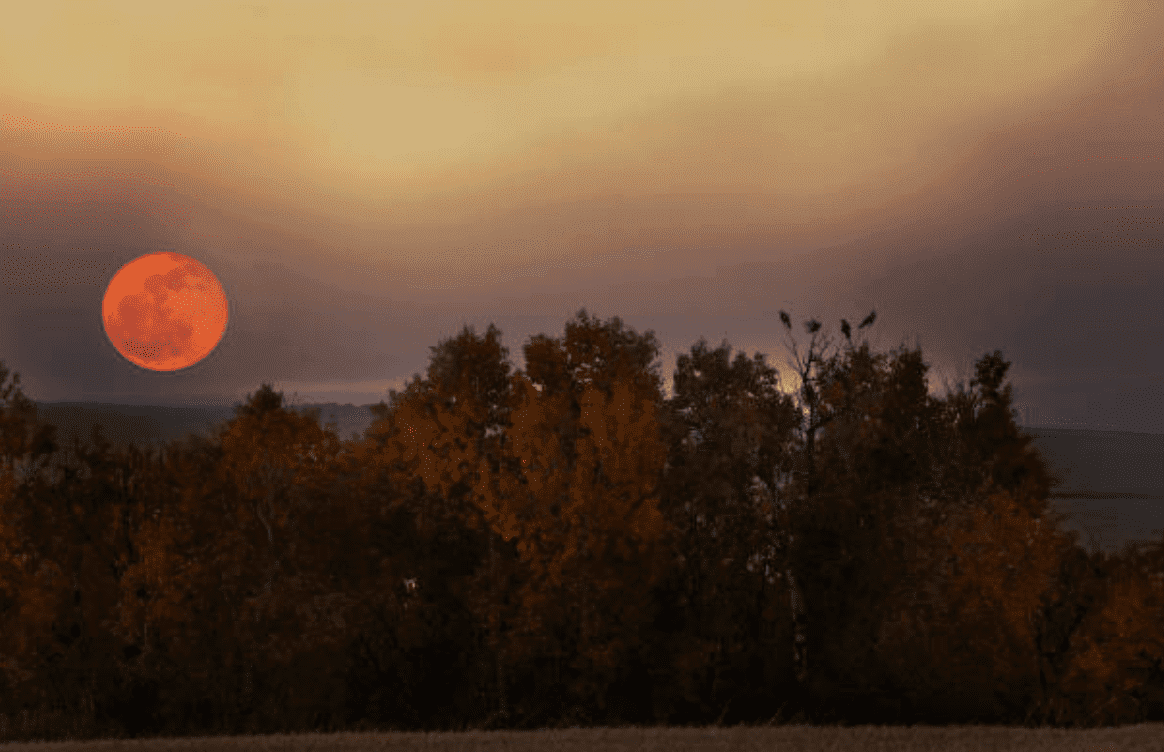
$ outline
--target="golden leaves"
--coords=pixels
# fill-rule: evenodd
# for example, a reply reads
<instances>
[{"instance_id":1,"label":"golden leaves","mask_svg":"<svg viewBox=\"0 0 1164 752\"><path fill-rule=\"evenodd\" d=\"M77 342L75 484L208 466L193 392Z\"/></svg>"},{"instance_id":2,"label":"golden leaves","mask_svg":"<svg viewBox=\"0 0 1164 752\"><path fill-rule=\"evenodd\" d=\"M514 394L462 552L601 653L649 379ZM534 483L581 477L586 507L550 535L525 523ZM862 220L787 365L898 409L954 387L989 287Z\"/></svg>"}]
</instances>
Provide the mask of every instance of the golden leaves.
<instances>
[{"instance_id":1,"label":"golden leaves","mask_svg":"<svg viewBox=\"0 0 1164 752\"><path fill-rule=\"evenodd\" d=\"M636 399L629 384L615 383L610 394L588 383L577 398L581 409L571 458L558 428L569 418L570 394L563 391L549 396L535 390L526 378L517 380L516 399L507 444L509 456L515 458L515 473L502 484L506 497L523 512L520 525L511 514L507 534L524 534L527 539L518 544L524 561L538 574L559 585L571 562L592 556L600 559L609 541L624 559L635 554L633 539L651 541L662 531L663 520L654 497L666 452L658 434L653 402L645 398Z\"/></svg>"},{"instance_id":2,"label":"golden leaves","mask_svg":"<svg viewBox=\"0 0 1164 752\"><path fill-rule=\"evenodd\" d=\"M1024 672L1036 655L1034 625L1043 595L1049 590L1059 566L1063 540L1062 534L1050 526L1041 526L1009 492L989 488L982 491L960 520L937 527L935 538L953 564L942 594L950 618L967 637L967 644L975 655L990 659L996 677L1005 677L1014 672Z\"/></svg>"},{"instance_id":3,"label":"golden leaves","mask_svg":"<svg viewBox=\"0 0 1164 752\"><path fill-rule=\"evenodd\" d=\"M1147 680L1149 672L1164 659L1164 636L1159 628L1164 613L1164 590L1159 582L1130 571L1116 572L1108 583L1101 603L1091 611L1073 638L1072 645L1074 656L1063 677L1063 689L1082 696L1100 689L1107 694L1129 694Z\"/></svg>"},{"instance_id":4,"label":"golden leaves","mask_svg":"<svg viewBox=\"0 0 1164 752\"><path fill-rule=\"evenodd\" d=\"M474 452L468 439L468 418L461 409L448 410L437 400L414 395L400 404L388 420L389 429L379 460L384 466L421 478L429 489L446 493L456 484L470 481L473 472Z\"/></svg>"},{"instance_id":5,"label":"golden leaves","mask_svg":"<svg viewBox=\"0 0 1164 752\"><path fill-rule=\"evenodd\" d=\"M114 628L114 633L131 642L143 640L150 629L161 629L169 637L175 637L180 626L191 618L185 605L185 596L195 584L188 575L192 565L179 552L177 531L172 517L167 514L151 520L144 520L134 540L140 558L127 568L120 582L121 599L117 610L119 619Z\"/></svg>"}]
</instances>

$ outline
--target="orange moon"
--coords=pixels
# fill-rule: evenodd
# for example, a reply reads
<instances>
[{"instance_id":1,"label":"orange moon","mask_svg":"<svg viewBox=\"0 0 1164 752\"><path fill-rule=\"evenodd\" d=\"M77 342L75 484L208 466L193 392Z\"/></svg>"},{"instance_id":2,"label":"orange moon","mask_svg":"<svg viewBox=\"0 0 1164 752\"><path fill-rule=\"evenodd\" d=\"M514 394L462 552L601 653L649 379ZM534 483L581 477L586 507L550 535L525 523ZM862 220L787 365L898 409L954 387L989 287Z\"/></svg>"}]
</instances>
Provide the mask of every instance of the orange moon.
<instances>
[{"instance_id":1,"label":"orange moon","mask_svg":"<svg viewBox=\"0 0 1164 752\"><path fill-rule=\"evenodd\" d=\"M107 336L119 353L135 364L154 371L173 371L187 367L205 358L220 341L225 331L228 315L226 296L220 282L204 264L183 254L163 252L142 256L124 265L110 281L103 300L102 315Z\"/></svg>"}]
</instances>

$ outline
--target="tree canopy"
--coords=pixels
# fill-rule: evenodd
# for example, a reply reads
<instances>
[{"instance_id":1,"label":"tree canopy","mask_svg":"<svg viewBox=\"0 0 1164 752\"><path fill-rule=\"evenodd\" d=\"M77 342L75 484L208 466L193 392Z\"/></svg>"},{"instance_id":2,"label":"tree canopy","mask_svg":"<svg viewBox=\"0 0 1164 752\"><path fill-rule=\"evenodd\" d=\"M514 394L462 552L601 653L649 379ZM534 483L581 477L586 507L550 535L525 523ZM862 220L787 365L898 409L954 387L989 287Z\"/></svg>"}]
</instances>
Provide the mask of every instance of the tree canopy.
<instances>
[{"instance_id":1,"label":"tree canopy","mask_svg":"<svg viewBox=\"0 0 1164 752\"><path fill-rule=\"evenodd\" d=\"M931 395L921 348L875 352L860 334L877 320L871 312L856 329L843 319L838 349L820 320L805 321L806 351L792 337L792 318L780 311L800 384L786 390L766 358L699 341L677 359L672 397L662 395L656 337L580 310L558 336L536 335L524 345L525 367L514 371L495 325L478 335L470 326L432 347L429 368L372 409L376 419L363 436L344 442L265 383L210 435L150 450L112 448L99 432L64 449L0 363L0 729L19 716L42 719L3 735L47 737L391 728L539 727L578 724L762 722L797 714L815 722L998 722L1094 725L1164 718L1163 548L1130 549L1112 558L1085 554L1048 503L1059 480L1015 421L1007 362L999 350L981 356L969 385Z\"/></svg>"}]
</instances>

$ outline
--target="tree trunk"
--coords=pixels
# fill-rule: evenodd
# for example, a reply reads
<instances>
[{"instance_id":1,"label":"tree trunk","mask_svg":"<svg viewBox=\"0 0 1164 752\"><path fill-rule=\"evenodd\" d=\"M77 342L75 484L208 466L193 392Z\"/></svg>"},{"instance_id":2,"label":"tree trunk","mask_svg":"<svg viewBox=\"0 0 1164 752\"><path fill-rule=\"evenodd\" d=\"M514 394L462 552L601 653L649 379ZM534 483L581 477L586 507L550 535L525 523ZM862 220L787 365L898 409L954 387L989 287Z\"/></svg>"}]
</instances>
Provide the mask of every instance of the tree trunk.
<instances>
[{"instance_id":1,"label":"tree trunk","mask_svg":"<svg viewBox=\"0 0 1164 752\"><path fill-rule=\"evenodd\" d=\"M492 613L490 619L490 639L495 662L497 713L499 718L504 721L508 718L508 708L505 681L505 663L500 644L500 613L497 588L497 553L494 540L494 532L491 527L488 531L489 541L490 571L490 588Z\"/></svg>"},{"instance_id":2,"label":"tree trunk","mask_svg":"<svg viewBox=\"0 0 1164 752\"><path fill-rule=\"evenodd\" d=\"M793 642L793 659L798 681L803 683L807 678L807 657L804 643L806 642L807 637L804 632L804 606L803 601L791 570L787 570L786 575L789 584L790 602L793 618L794 629Z\"/></svg>"},{"instance_id":3,"label":"tree trunk","mask_svg":"<svg viewBox=\"0 0 1164 752\"><path fill-rule=\"evenodd\" d=\"M581 611L578 655L583 658L581 665L583 671L593 674L593 665L589 658L589 645L591 636L589 626L589 579L586 575L589 568L588 563L588 532L587 517L584 512L581 516L583 528L581 546ZM582 679L584 687L591 677L583 675Z\"/></svg>"}]
</instances>

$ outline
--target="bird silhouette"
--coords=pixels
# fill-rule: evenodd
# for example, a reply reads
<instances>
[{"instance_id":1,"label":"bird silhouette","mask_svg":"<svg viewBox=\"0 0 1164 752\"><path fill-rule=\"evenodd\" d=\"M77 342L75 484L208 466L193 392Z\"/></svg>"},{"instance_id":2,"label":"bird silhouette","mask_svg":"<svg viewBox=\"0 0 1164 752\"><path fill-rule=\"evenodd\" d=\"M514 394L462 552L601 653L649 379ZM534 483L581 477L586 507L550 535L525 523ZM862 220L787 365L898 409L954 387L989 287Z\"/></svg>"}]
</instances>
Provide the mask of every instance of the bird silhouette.
<instances>
[{"instance_id":1,"label":"bird silhouette","mask_svg":"<svg viewBox=\"0 0 1164 752\"><path fill-rule=\"evenodd\" d=\"M819 321L814 319L806 322L805 326L808 333L814 333L820 329L821 325Z\"/></svg>"},{"instance_id":2,"label":"bird silhouette","mask_svg":"<svg viewBox=\"0 0 1164 752\"><path fill-rule=\"evenodd\" d=\"M874 322L876 315L875 311L872 311L862 322L859 326L859 329L862 329L870 325Z\"/></svg>"},{"instance_id":3,"label":"bird silhouette","mask_svg":"<svg viewBox=\"0 0 1164 752\"><path fill-rule=\"evenodd\" d=\"M851 328L847 320L842 319L841 324L841 328L842 332L847 339L851 339Z\"/></svg>"},{"instance_id":4,"label":"bird silhouette","mask_svg":"<svg viewBox=\"0 0 1164 752\"><path fill-rule=\"evenodd\" d=\"M790 329L791 327L790 319L788 315L785 311L781 310L779 313L780 318L782 322L786 328Z\"/></svg>"}]
</instances>

